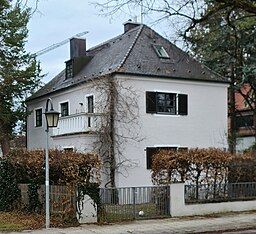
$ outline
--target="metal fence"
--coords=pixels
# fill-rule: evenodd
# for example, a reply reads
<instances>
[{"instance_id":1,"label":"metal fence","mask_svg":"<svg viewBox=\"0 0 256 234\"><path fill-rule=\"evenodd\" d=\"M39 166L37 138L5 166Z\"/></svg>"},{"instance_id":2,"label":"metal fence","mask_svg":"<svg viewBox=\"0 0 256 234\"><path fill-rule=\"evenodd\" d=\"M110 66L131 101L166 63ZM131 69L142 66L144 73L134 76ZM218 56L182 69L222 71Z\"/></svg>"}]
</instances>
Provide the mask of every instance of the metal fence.
<instances>
[{"instance_id":1,"label":"metal fence","mask_svg":"<svg viewBox=\"0 0 256 234\"><path fill-rule=\"evenodd\" d=\"M100 195L102 206L102 211L99 215L100 221L105 222L113 222L129 220L138 219L154 218L161 217L165 217L170 215L169 209L170 205L170 195L169 186L153 186L149 187L138 187L116 188L104 188L100 189Z\"/></svg>"},{"instance_id":2,"label":"metal fence","mask_svg":"<svg viewBox=\"0 0 256 234\"><path fill-rule=\"evenodd\" d=\"M247 200L256 199L256 182L248 182L244 183L237 183L215 184L211 184L189 185L185 185L185 203L210 202L230 201L235 200Z\"/></svg>"},{"instance_id":3,"label":"metal fence","mask_svg":"<svg viewBox=\"0 0 256 234\"><path fill-rule=\"evenodd\" d=\"M115 188L100 188L100 194L101 204L100 209L98 206L98 220L102 222L114 222L138 219L157 218L166 217L170 215L170 191L169 186L152 186L150 187L137 187ZM76 216L76 199L75 188L64 186L54 186L50 185L50 213L52 218L69 219ZM21 193L22 197L22 201L25 206L29 206L28 188L28 184L20 184ZM43 184L38 190L38 195L41 206L39 212L44 212L45 206L45 187Z\"/></svg>"},{"instance_id":4,"label":"metal fence","mask_svg":"<svg viewBox=\"0 0 256 234\"><path fill-rule=\"evenodd\" d=\"M76 198L75 189L74 187L66 186L57 186L51 185L50 188L50 206L51 216L60 217L58 218L64 219L68 219L76 217Z\"/></svg>"},{"instance_id":5,"label":"metal fence","mask_svg":"<svg viewBox=\"0 0 256 234\"><path fill-rule=\"evenodd\" d=\"M66 186L62 186L50 185L50 210L51 218L54 218L69 219L73 217L76 217L76 204L75 191L74 187ZM45 186L41 185L38 190L38 194L39 202L37 212L45 212ZM19 187L21 191L21 195L22 203L26 206L30 205L29 204L28 188L28 184L19 184Z\"/></svg>"},{"instance_id":6,"label":"metal fence","mask_svg":"<svg viewBox=\"0 0 256 234\"><path fill-rule=\"evenodd\" d=\"M228 193L230 198L233 199L256 199L256 182L253 182L249 183L236 183L228 184Z\"/></svg>"}]
</instances>

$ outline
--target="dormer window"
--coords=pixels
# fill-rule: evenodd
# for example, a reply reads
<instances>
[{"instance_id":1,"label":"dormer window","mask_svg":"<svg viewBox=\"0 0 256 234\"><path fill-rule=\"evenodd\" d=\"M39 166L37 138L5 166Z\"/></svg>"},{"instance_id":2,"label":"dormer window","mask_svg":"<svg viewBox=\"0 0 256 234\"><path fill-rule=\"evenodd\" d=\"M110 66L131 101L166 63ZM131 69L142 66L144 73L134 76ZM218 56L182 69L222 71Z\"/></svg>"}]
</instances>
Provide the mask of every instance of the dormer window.
<instances>
[{"instance_id":1,"label":"dormer window","mask_svg":"<svg viewBox=\"0 0 256 234\"><path fill-rule=\"evenodd\" d=\"M166 51L163 46L159 45L153 45L154 48L157 54L160 58L169 58L169 56L167 52Z\"/></svg>"},{"instance_id":2,"label":"dormer window","mask_svg":"<svg viewBox=\"0 0 256 234\"><path fill-rule=\"evenodd\" d=\"M73 77L73 67L72 60L70 60L66 62L66 79L68 79Z\"/></svg>"}]
</instances>

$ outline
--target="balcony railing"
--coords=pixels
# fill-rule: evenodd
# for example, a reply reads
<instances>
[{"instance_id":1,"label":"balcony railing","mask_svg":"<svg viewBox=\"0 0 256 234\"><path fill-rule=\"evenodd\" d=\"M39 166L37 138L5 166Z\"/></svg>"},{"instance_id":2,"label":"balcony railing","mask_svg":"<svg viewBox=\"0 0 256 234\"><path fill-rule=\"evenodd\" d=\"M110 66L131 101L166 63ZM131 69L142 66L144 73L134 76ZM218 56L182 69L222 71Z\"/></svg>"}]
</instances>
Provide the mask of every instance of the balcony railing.
<instances>
[{"instance_id":1,"label":"balcony railing","mask_svg":"<svg viewBox=\"0 0 256 234\"><path fill-rule=\"evenodd\" d=\"M75 114L63 117L60 117L58 124L58 127L53 129L53 136L63 135L68 134L72 134L81 133L92 132L98 130L102 120L102 114L90 113L78 113L80 114Z\"/></svg>"}]
</instances>

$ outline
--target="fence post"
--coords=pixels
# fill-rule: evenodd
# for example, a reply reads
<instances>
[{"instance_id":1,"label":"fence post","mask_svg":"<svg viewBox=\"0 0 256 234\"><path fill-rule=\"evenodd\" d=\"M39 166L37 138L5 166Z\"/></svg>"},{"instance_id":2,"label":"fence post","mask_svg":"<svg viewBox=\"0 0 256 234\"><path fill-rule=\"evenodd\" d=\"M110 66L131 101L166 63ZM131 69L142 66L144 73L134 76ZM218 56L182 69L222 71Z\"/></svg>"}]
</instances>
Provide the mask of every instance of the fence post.
<instances>
[{"instance_id":1,"label":"fence post","mask_svg":"<svg viewBox=\"0 0 256 234\"><path fill-rule=\"evenodd\" d=\"M170 185L170 215L173 216L179 216L186 215L185 202L185 198L184 183L173 183L171 184Z\"/></svg>"}]
</instances>

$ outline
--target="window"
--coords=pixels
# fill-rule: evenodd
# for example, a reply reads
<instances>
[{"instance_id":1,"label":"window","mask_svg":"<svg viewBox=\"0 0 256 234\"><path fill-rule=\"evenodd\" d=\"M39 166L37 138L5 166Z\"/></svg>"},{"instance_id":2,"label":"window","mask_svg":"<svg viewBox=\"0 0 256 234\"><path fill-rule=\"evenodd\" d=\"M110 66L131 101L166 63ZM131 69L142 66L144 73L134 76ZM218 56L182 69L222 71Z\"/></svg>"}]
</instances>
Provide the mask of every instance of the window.
<instances>
[{"instance_id":1,"label":"window","mask_svg":"<svg viewBox=\"0 0 256 234\"><path fill-rule=\"evenodd\" d=\"M87 112L90 113L94 113L94 105L93 96L88 96L87 99ZM88 127L91 127L92 124L91 123L92 119L91 118L93 117L89 116L88 117Z\"/></svg>"},{"instance_id":2,"label":"window","mask_svg":"<svg viewBox=\"0 0 256 234\"><path fill-rule=\"evenodd\" d=\"M185 147L180 148L182 147L177 148L179 147L147 147L146 150L146 168L148 169L152 169L152 165L153 157L155 154L159 153L160 150L175 150L173 151L180 150L178 151L182 150L186 150L189 148Z\"/></svg>"},{"instance_id":3,"label":"window","mask_svg":"<svg viewBox=\"0 0 256 234\"><path fill-rule=\"evenodd\" d=\"M248 128L253 127L253 115L243 115L245 116L241 115L243 116L236 116L236 127L239 128Z\"/></svg>"},{"instance_id":4,"label":"window","mask_svg":"<svg viewBox=\"0 0 256 234\"><path fill-rule=\"evenodd\" d=\"M65 147L63 148L64 152L73 152L74 150L74 148L72 147Z\"/></svg>"},{"instance_id":5,"label":"window","mask_svg":"<svg viewBox=\"0 0 256 234\"><path fill-rule=\"evenodd\" d=\"M35 112L35 126L37 127L41 127L42 125L42 108L38 109L36 109Z\"/></svg>"},{"instance_id":6,"label":"window","mask_svg":"<svg viewBox=\"0 0 256 234\"><path fill-rule=\"evenodd\" d=\"M69 114L69 103L67 102L62 103L60 104L61 110L61 117L68 116Z\"/></svg>"},{"instance_id":7,"label":"window","mask_svg":"<svg viewBox=\"0 0 256 234\"><path fill-rule=\"evenodd\" d=\"M88 96L87 99L87 109L88 113L93 113L94 111L94 109L93 96Z\"/></svg>"},{"instance_id":8,"label":"window","mask_svg":"<svg viewBox=\"0 0 256 234\"><path fill-rule=\"evenodd\" d=\"M169 93L157 92L146 92L146 113L171 114L169 115L187 115L188 113L188 95L184 94Z\"/></svg>"},{"instance_id":9,"label":"window","mask_svg":"<svg viewBox=\"0 0 256 234\"><path fill-rule=\"evenodd\" d=\"M70 60L66 62L66 79L68 79L73 77L73 67L72 60Z\"/></svg>"},{"instance_id":10,"label":"window","mask_svg":"<svg viewBox=\"0 0 256 234\"><path fill-rule=\"evenodd\" d=\"M154 48L157 54L160 58L169 58L169 56L167 52L166 51L163 46L159 45L153 45Z\"/></svg>"},{"instance_id":11,"label":"window","mask_svg":"<svg viewBox=\"0 0 256 234\"><path fill-rule=\"evenodd\" d=\"M165 113L176 114L176 94L170 93L158 93L156 96L157 99L156 108L157 113Z\"/></svg>"}]
</instances>

